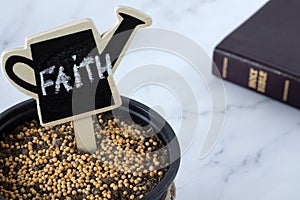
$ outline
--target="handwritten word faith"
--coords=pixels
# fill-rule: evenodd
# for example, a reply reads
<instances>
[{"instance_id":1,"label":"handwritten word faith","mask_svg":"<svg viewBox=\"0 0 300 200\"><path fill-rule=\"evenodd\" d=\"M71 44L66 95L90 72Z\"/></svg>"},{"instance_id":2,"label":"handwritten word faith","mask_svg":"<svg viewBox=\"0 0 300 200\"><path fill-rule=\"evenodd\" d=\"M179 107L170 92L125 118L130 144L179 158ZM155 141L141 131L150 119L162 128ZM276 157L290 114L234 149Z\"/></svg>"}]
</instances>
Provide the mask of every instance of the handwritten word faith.
<instances>
[{"instance_id":1,"label":"handwritten word faith","mask_svg":"<svg viewBox=\"0 0 300 200\"><path fill-rule=\"evenodd\" d=\"M97 69L99 78L101 79L105 79L105 76L102 74L107 71L108 75L112 75L112 67L111 60L109 54L106 54L105 59L106 57L106 65L102 67L99 56L92 57L92 56L83 59L79 66L74 64L73 70L75 81L75 87L80 89L83 85L79 71L80 68L86 68L86 70L90 81L92 84L94 80L94 76L91 69L90 65L95 64L96 64ZM55 94L59 94L62 84L68 93L70 91L73 89L69 82L71 79L71 77L66 75L64 71L64 67L62 66L59 67L58 74L56 79L55 82L53 80L49 79L50 80L45 80L44 75L49 74L53 74L55 70L56 66L52 66L40 72L41 88L43 96L47 96L46 88L55 85ZM76 55L71 56L75 62L76 59Z\"/></svg>"}]
</instances>

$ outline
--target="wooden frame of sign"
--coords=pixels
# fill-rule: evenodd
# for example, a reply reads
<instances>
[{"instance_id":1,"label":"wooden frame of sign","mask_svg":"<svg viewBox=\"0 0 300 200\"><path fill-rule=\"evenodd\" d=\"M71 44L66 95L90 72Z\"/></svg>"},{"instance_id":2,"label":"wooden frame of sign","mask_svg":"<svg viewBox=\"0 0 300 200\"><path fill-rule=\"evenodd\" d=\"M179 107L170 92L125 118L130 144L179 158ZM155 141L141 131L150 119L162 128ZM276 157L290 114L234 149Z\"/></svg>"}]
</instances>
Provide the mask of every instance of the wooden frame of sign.
<instances>
[{"instance_id":1,"label":"wooden frame of sign","mask_svg":"<svg viewBox=\"0 0 300 200\"><path fill-rule=\"evenodd\" d=\"M120 7L115 10L119 21L111 30L100 36L94 24L90 19L86 19L55 28L51 30L43 32L28 38L25 43L25 48L20 48L7 51L2 54L2 66L5 75L14 86L21 91L37 100L38 113L40 122L43 126L55 125L67 122L73 120L77 144L78 149L91 152L96 150L96 144L92 120L92 115L114 109L121 105L121 99L112 76L115 71L135 34L138 29L144 27L149 26L152 22L150 17L141 12L131 8L125 7ZM96 108L89 105L85 106L85 102L80 102L83 108L76 112L74 117L72 105L73 91L77 91L78 94L101 96L96 100ZM84 93L88 87L94 88L93 91L99 93ZM57 110L57 106L62 110ZM81 75L85 73L85 77Z\"/></svg>"}]
</instances>

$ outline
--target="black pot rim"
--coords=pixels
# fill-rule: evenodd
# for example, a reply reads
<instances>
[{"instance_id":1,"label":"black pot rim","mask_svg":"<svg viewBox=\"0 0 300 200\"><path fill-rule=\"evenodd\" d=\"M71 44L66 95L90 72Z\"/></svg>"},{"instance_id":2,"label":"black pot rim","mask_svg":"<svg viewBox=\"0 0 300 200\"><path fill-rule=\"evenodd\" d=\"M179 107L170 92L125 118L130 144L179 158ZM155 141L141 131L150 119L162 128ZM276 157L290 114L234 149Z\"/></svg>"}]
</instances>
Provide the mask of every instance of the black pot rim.
<instances>
[{"instance_id":1,"label":"black pot rim","mask_svg":"<svg viewBox=\"0 0 300 200\"><path fill-rule=\"evenodd\" d=\"M121 96L122 102L123 102L121 107L117 108L123 111L126 111L144 121L151 123L151 126L162 127L158 133L167 145L169 155L171 162L169 166L169 169L162 180L158 184L158 185L146 194L143 200L159 200L167 190L172 183L179 169L180 163L180 150L179 143L175 134L173 130L169 124L156 112L150 108L143 104L127 97ZM31 117L31 119L38 119L36 103L35 99L29 99L13 106L8 109L0 114L0 135L6 130L11 130L19 125L23 121L29 120L28 117ZM151 118L151 122L149 121Z\"/></svg>"}]
</instances>

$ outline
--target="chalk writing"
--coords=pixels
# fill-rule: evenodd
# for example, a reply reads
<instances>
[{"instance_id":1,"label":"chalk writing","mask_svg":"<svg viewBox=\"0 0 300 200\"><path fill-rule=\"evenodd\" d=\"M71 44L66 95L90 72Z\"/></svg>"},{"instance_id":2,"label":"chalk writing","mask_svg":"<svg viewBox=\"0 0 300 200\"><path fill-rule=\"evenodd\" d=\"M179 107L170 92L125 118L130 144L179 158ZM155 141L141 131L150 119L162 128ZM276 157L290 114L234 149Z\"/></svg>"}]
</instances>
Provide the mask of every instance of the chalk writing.
<instances>
[{"instance_id":1,"label":"chalk writing","mask_svg":"<svg viewBox=\"0 0 300 200\"><path fill-rule=\"evenodd\" d=\"M42 93L45 97L46 93L46 89L45 88L53 85L55 83L51 80L47 80L45 83L44 78L44 74L52 74L54 72L55 66L53 66L49 68L44 70L41 72L40 73L41 85Z\"/></svg>"},{"instance_id":2,"label":"chalk writing","mask_svg":"<svg viewBox=\"0 0 300 200\"><path fill-rule=\"evenodd\" d=\"M106 65L102 67L99 56L97 54L95 57L91 56L84 58L82 62L78 65L74 64L73 67L73 73L75 80L75 86L76 88L80 88L83 86L82 77L79 70L81 68L85 68L87 72L88 78L91 83L93 83L95 79L94 80L94 75L92 72L91 67L94 63L95 64L97 68L99 78L104 80L105 76L102 74L106 71L108 75L112 75L112 65L111 60L109 54L105 54ZM64 66L60 66L59 68L57 77L55 83L55 94L59 93L61 89L61 85L63 85L66 91L68 92L73 90L73 88L70 84L71 77L64 72ZM46 80L45 79L44 75L49 74L54 74L54 73L56 66L52 66L40 72L41 88L43 96L47 96L46 88L54 85L54 81L50 79ZM77 57L77 56L73 54L72 58L75 62Z\"/></svg>"},{"instance_id":3,"label":"chalk writing","mask_svg":"<svg viewBox=\"0 0 300 200\"><path fill-rule=\"evenodd\" d=\"M71 90L72 90L72 86L70 85L68 81L70 80L70 76L67 76L64 72L64 67L62 66L60 66L58 75L55 84L56 82L55 87L55 93L58 94L60 90L61 84L63 84L65 88L68 92Z\"/></svg>"}]
</instances>

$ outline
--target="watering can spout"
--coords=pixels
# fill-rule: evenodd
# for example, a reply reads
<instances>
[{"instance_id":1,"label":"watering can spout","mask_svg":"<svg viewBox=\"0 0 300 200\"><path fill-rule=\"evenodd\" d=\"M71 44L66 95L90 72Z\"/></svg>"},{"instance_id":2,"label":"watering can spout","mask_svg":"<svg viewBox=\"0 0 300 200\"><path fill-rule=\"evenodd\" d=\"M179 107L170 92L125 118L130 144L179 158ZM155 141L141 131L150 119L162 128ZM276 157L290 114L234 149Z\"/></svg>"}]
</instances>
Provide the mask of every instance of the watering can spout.
<instances>
[{"instance_id":1,"label":"watering can spout","mask_svg":"<svg viewBox=\"0 0 300 200\"><path fill-rule=\"evenodd\" d=\"M102 45L106 45L101 53L100 58L101 62L103 61L105 64L105 58L107 54L110 56L112 67L112 72L114 73L117 67L129 46L136 32L140 28L146 27L151 25L152 21L150 17L140 11L127 7L119 7L116 11L119 21L117 25L111 30L104 34L102 38Z\"/></svg>"},{"instance_id":2,"label":"watering can spout","mask_svg":"<svg viewBox=\"0 0 300 200\"><path fill-rule=\"evenodd\" d=\"M137 23L135 24L143 27L150 26L152 24L152 20L151 17L144 13L138 10L132 8L126 7L118 7L116 10L117 15L123 19L128 19L130 18ZM133 22L132 24L134 24Z\"/></svg>"}]
</instances>

